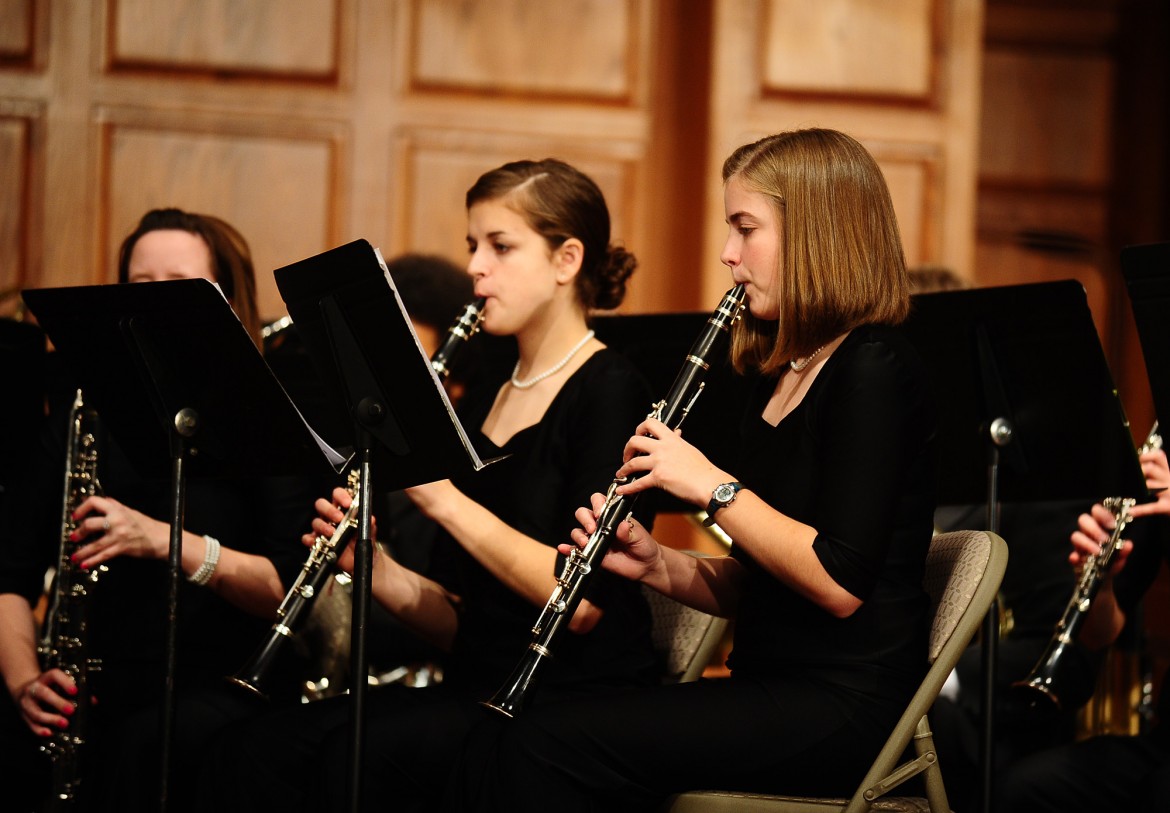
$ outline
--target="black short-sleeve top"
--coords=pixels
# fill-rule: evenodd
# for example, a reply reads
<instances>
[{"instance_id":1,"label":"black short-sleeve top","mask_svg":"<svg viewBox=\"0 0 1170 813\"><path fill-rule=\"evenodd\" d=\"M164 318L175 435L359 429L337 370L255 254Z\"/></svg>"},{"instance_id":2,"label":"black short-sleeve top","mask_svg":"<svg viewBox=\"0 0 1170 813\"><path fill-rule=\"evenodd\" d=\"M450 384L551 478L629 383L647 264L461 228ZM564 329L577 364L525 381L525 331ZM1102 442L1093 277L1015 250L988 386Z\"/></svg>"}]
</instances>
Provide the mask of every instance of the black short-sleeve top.
<instances>
[{"instance_id":1,"label":"black short-sleeve top","mask_svg":"<svg viewBox=\"0 0 1170 813\"><path fill-rule=\"evenodd\" d=\"M479 472L455 479L455 485L514 529L551 547L569 541L577 507L589 505L590 494L606 491L621 463L623 446L650 409L649 388L639 371L621 354L605 348L592 356L568 379L538 423L521 431L498 447L479 430L495 399L496 387L466 395L459 407L460 418L482 457L509 455ZM509 590L447 535L441 532L431 575L462 598L462 613L446 677L455 684L490 693L499 687L532 641L531 629L541 609ZM655 673L649 635L649 610L637 584L598 570L590 578L586 595L603 609L602 620L584 636L564 630L555 641L553 657L542 665L544 684L570 689L593 685L629 685L649 682Z\"/></svg>"},{"instance_id":2,"label":"black short-sleeve top","mask_svg":"<svg viewBox=\"0 0 1170 813\"><path fill-rule=\"evenodd\" d=\"M925 670L928 600L922 585L925 558L933 528L936 420L928 375L917 353L897 328L865 326L853 330L825 363L801 403L774 427L760 417L777 380L760 380L741 425L740 479L776 510L817 530L813 551L832 578L864 603L849 618L837 619L768 574L743 550L733 547L733 553L747 568L746 586L737 617L734 648L728 664L735 673L762 675L799 672L871 695L902 699L920 680Z\"/></svg>"}]
</instances>

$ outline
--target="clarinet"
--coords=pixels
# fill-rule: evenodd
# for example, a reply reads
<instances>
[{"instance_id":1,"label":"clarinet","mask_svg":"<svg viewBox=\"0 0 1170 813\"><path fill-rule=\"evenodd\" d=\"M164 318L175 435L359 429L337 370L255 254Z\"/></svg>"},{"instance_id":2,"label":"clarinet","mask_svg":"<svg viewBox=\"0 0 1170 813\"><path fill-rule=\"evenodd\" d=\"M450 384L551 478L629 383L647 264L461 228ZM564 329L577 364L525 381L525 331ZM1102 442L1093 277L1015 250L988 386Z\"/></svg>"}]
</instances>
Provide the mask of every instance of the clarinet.
<instances>
[{"instance_id":1,"label":"clarinet","mask_svg":"<svg viewBox=\"0 0 1170 813\"><path fill-rule=\"evenodd\" d=\"M267 697L266 687L267 679L285 643L292 638L332 570L340 552L344 551L358 524L360 474L356 469L348 474L347 491L354 500L330 537L318 535L301 570L277 611L275 620L267 636L259 645L249 660L235 675L228 677L228 681L263 698ZM468 304L449 329L447 335L430 360L432 368L444 381L449 375L451 362L458 351L479 330L485 299L481 298Z\"/></svg>"},{"instance_id":2,"label":"clarinet","mask_svg":"<svg viewBox=\"0 0 1170 813\"><path fill-rule=\"evenodd\" d=\"M631 481L633 477L616 478L610 485L597 519L597 527L583 548L574 547L568 556L549 599L531 631L533 638L518 664L499 691L483 705L511 718L522 711L543 660L552 657L552 641L577 608L589 577L599 566L610 545L615 529L631 512L638 495L617 495L616 488ZM742 311L745 292L743 285L738 285L726 293L688 353L684 363L665 399L653 404L648 417L657 419L673 430L680 427L704 388L704 380L712 362L722 357L726 351L731 327Z\"/></svg>"},{"instance_id":3,"label":"clarinet","mask_svg":"<svg viewBox=\"0 0 1170 813\"><path fill-rule=\"evenodd\" d=\"M1112 513L1115 525L1109 539L1098 553L1086 558L1080 578L1061 617L1055 627L1053 637L1027 677L1012 684L1012 689L1033 707L1041 705L1041 700L1047 701L1049 708L1062 709L1067 701L1075 705L1079 698L1068 696L1067 687L1063 685L1068 679L1064 663L1104 578L1109 571L1122 546L1122 534L1132 519L1130 510L1137 502L1131 498L1111 497L1103 500L1102 504ZM1139 454L1161 449L1162 441L1156 421L1139 450Z\"/></svg>"},{"instance_id":4,"label":"clarinet","mask_svg":"<svg viewBox=\"0 0 1170 813\"><path fill-rule=\"evenodd\" d=\"M66 730L56 730L41 748L51 759L52 791L45 810L62 811L77 808L82 778L81 765L90 709L89 676L100 669L100 661L88 655L88 592L108 568L104 565L86 573L71 557L83 543L73 542L70 537L76 526L72 513L89 497L103 494L97 475L98 451L92 423L97 415L85 406L81 389L77 391L70 414L59 553L53 593L38 648L44 670L58 668L72 677L78 689L73 713Z\"/></svg>"}]
</instances>

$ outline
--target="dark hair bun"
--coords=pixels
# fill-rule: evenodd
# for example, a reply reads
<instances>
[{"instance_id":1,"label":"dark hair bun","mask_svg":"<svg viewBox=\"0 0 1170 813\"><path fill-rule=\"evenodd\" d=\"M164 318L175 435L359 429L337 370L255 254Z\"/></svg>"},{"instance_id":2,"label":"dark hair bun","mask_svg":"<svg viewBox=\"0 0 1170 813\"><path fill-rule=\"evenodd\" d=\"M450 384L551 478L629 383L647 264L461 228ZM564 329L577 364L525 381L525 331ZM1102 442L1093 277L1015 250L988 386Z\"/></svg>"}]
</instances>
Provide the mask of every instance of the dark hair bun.
<instances>
[{"instance_id":1,"label":"dark hair bun","mask_svg":"<svg viewBox=\"0 0 1170 813\"><path fill-rule=\"evenodd\" d=\"M587 291L586 303L592 308L604 310L616 309L622 302L626 293L627 281L637 268L637 258L623 247L611 244L608 248L605 262L599 265L597 272L588 279L586 285L593 290Z\"/></svg>"}]
</instances>

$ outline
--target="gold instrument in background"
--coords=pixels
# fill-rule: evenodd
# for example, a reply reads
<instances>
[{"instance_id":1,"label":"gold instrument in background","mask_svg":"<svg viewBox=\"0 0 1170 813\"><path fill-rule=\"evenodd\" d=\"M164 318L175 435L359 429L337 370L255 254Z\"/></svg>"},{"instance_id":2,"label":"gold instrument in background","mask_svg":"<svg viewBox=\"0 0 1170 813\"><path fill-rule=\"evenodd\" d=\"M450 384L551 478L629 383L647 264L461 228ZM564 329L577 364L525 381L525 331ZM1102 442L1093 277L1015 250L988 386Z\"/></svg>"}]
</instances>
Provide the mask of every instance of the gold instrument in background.
<instances>
[{"instance_id":1,"label":"gold instrument in background","mask_svg":"<svg viewBox=\"0 0 1170 813\"><path fill-rule=\"evenodd\" d=\"M72 556L86 541L75 542L70 538L77 526L72 514L88 497L103 494L97 474L98 453L94 427L96 414L85 406L82 391L78 389L70 412L59 550L54 584L38 650L44 671L55 667L70 675L76 685L75 708L65 729L55 731L41 748L50 758L52 765L52 791L46 810L58 811L77 808L82 775L81 764L87 732L90 707L89 676L100 668L100 663L88 655L88 593L107 569L104 565L87 571L73 561Z\"/></svg>"},{"instance_id":2,"label":"gold instrument in background","mask_svg":"<svg viewBox=\"0 0 1170 813\"><path fill-rule=\"evenodd\" d=\"M344 550L357 526L359 503L359 471L353 470L348 474L347 490L354 500L330 537L318 535L297 578L278 609L268 636L264 639L249 660L229 681L262 697L267 697L267 680L285 641L291 639L297 626L309 609L330 574L340 552Z\"/></svg>"},{"instance_id":3,"label":"gold instrument in background","mask_svg":"<svg viewBox=\"0 0 1170 813\"><path fill-rule=\"evenodd\" d=\"M608 488L604 503L597 515L597 527L583 548L574 547L567 557L552 593L531 631L533 638L517 665L502 687L483 705L509 717L521 712L535 684L539 666L554 653L552 643L576 610L591 574L600 569L602 560L608 550L618 524L630 516L638 495L619 496L615 489L629 480L616 478ZM741 283L726 293L693 344L666 397L653 405L649 416L663 422L671 429L678 429L703 390L706 376L711 366L725 356L732 326L742 313L745 288Z\"/></svg>"},{"instance_id":4,"label":"gold instrument in background","mask_svg":"<svg viewBox=\"0 0 1170 813\"><path fill-rule=\"evenodd\" d=\"M1056 625L1052 639L1027 678L1012 685L1034 706L1045 702L1058 709L1078 706L1089 698L1085 691L1070 690L1066 685L1072 679L1066 676L1067 664L1078 633L1097 593L1123 544L1123 533L1132 519L1130 510L1137 502L1131 498L1112 497L1103 500L1103 505L1112 513L1115 525L1110 537L1098 553L1085 559L1080 577L1066 608ZM1156 421L1138 452L1142 454L1162 448L1162 441Z\"/></svg>"},{"instance_id":5,"label":"gold instrument in background","mask_svg":"<svg viewBox=\"0 0 1170 813\"><path fill-rule=\"evenodd\" d=\"M344 550L357 527L359 506L359 471L353 470L348 474L347 489L353 500L343 519L330 537L317 536L302 569L277 611L275 620L266 638L262 641L249 660L236 674L227 678L230 682L262 697L267 697L267 681L285 642L290 641L311 609L314 600L322 591L340 553ZM430 359L431 366L440 379L445 380L449 375L452 360L459 350L478 331L486 300L481 298L468 304L452 324L443 342Z\"/></svg>"}]
</instances>

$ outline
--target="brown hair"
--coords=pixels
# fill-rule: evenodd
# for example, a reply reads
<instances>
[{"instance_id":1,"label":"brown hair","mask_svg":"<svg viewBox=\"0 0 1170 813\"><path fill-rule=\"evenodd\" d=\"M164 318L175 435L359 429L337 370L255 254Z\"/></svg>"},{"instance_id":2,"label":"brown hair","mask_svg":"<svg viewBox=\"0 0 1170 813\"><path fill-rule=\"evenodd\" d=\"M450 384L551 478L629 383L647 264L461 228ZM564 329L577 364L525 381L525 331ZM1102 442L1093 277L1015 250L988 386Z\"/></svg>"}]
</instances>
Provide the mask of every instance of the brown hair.
<instances>
[{"instance_id":1,"label":"brown hair","mask_svg":"<svg viewBox=\"0 0 1170 813\"><path fill-rule=\"evenodd\" d=\"M582 265L575 281L577 299L586 310L616 308L624 298L627 281L637 267L637 261L633 254L610 243L610 217L604 197L592 179L567 163L549 157L541 161L524 160L507 163L482 175L466 194L466 208L483 201L500 200L523 217L528 225L545 239L550 248L555 250L570 238L578 238L585 248Z\"/></svg>"},{"instance_id":2,"label":"brown hair","mask_svg":"<svg viewBox=\"0 0 1170 813\"><path fill-rule=\"evenodd\" d=\"M908 316L910 301L904 254L893 205L882 172L871 155L853 137L830 129L806 129L775 134L739 148L724 161L722 176L724 183L736 176L748 189L766 196L777 213L782 237L776 284L779 288L780 315L777 321L758 320L747 313L733 332L732 357L737 369L754 366L764 373L776 372L787 360L811 353L840 334L864 324L898 324Z\"/></svg>"},{"instance_id":3,"label":"brown hair","mask_svg":"<svg viewBox=\"0 0 1170 813\"><path fill-rule=\"evenodd\" d=\"M261 324L256 298L255 274L248 244L240 232L223 220L210 215L190 213L174 207L150 210L144 215L135 229L124 239L119 250L118 281L123 283L129 281L129 263L134 248L140 238L151 231L166 230L180 230L196 235L208 245L212 257L213 275L251 338L259 348Z\"/></svg>"}]
</instances>

